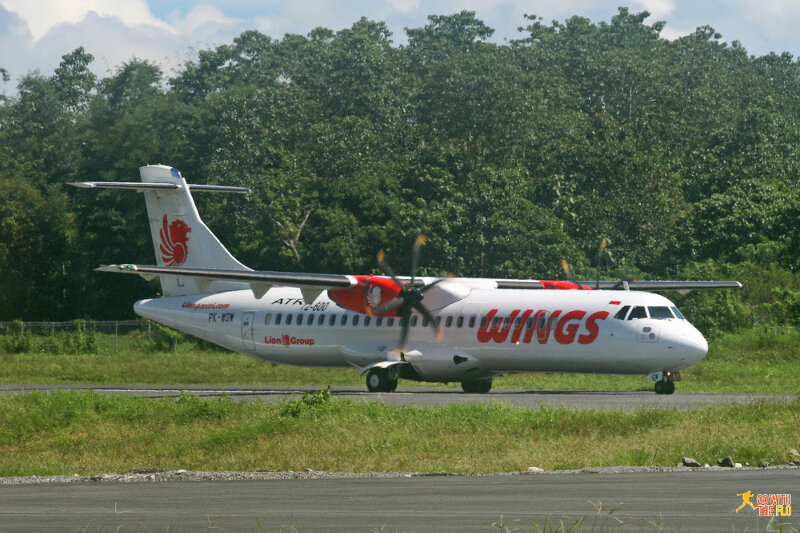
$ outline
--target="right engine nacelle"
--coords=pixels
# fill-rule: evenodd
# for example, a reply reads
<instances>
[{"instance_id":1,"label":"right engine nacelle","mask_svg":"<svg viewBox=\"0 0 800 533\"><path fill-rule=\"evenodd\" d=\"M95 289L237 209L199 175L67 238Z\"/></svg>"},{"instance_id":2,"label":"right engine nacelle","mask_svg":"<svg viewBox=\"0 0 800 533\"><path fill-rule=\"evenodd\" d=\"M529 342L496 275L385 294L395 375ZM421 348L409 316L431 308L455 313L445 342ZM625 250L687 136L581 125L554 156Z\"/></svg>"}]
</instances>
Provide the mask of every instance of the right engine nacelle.
<instances>
[{"instance_id":1,"label":"right engine nacelle","mask_svg":"<svg viewBox=\"0 0 800 533\"><path fill-rule=\"evenodd\" d=\"M414 345L413 349L404 352L404 360L410 363L423 380L428 381L453 382L478 379L487 376L481 370L479 360L467 353L444 345L419 343Z\"/></svg>"}]
</instances>

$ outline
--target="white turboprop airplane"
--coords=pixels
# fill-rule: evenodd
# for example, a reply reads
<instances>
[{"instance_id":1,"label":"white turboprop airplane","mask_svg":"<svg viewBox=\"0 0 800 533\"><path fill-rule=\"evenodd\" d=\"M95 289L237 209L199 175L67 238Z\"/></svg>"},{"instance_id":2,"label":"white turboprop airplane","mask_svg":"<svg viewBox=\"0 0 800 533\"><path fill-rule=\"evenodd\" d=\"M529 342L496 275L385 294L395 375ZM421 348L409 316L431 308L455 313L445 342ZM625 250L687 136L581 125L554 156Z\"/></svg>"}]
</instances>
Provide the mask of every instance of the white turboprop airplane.
<instances>
[{"instance_id":1,"label":"white turboprop airplane","mask_svg":"<svg viewBox=\"0 0 800 533\"><path fill-rule=\"evenodd\" d=\"M190 191L250 192L243 188L188 184L175 168L152 164L140 168L141 182L81 182L71 184L83 188L133 189L144 194L158 265L121 264L98 267L98 271L138 274L148 280L159 276L164 297L137 301L133 309L139 315L232 350L275 363L315 367L358 367L370 391L393 392L400 378L436 382L461 382L464 392L487 393L495 376L518 372L562 372L648 375L658 394L671 394L682 370L700 361L707 353L707 341L665 296L632 290L693 289L715 287L742 287L737 281L619 281L577 282L474 278L415 278L422 237L415 242L411 263L411 277L397 277L379 253L379 264L386 275L344 275L253 271L235 259L200 219Z\"/></svg>"}]
</instances>

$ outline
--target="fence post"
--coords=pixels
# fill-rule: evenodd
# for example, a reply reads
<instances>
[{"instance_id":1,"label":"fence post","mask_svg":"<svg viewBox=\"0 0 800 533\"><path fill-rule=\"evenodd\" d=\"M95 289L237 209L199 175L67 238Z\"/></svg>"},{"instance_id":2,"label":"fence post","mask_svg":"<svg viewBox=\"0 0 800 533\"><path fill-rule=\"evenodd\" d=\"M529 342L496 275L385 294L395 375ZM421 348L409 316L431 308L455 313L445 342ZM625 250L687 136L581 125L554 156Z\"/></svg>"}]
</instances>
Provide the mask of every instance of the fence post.
<instances>
[{"instance_id":1,"label":"fence post","mask_svg":"<svg viewBox=\"0 0 800 533\"><path fill-rule=\"evenodd\" d=\"M118 349L118 333L119 321L115 321L115 351L114 349L115 353L116 353Z\"/></svg>"}]
</instances>

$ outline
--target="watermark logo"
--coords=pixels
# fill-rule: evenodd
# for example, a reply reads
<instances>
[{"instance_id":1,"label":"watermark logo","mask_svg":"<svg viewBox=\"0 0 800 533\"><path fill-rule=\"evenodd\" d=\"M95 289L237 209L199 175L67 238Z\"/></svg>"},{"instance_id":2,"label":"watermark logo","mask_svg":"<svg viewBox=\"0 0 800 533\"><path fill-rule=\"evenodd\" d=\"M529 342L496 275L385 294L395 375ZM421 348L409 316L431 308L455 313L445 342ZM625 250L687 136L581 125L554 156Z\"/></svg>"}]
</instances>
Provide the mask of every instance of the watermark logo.
<instances>
[{"instance_id":1,"label":"watermark logo","mask_svg":"<svg viewBox=\"0 0 800 533\"><path fill-rule=\"evenodd\" d=\"M768 493L755 495L749 490L736 495L742 497L742 504L736 509L736 513L748 506L757 511L759 516L782 517L790 517L792 512L791 505L791 494L785 493ZM756 501L755 506L752 501L754 497Z\"/></svg>"}]
</instances>

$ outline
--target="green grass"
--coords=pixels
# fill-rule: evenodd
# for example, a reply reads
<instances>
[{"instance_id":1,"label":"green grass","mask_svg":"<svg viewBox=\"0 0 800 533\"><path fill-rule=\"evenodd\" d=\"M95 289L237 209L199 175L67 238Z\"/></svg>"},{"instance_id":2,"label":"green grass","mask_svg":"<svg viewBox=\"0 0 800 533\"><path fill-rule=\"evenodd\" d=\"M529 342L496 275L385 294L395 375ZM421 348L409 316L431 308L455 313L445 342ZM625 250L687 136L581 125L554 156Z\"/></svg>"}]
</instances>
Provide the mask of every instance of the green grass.
<instances>
[{"instance_id":1,"label":"green grass","mask_svg":"<svg viewBox=\"0 0 800 533\"><path fill-rule=\"evenodd\" d=\"M98 335L99 353L54 353L46 349L19 354L0 354L0 383L30 383L157 384L202 384L343 385L363 387L364 382L355 369L314 369L286 366L272 366L268 363L239 354L216 350L201 349L193 342L178 343L175 351L153 352L143 348L140 340L122 337L118 349L114 349L113 337ZM708 356L698 364L683 372L683 381L677 385L678 392L736 392L800 394L800 339L800 332L796 329L765 329L761 328L728 334L712 341ZM500 377L495 382L494 388L553 390L598 390L619 391L652 390L645 376L628 376L573 374L516 374ZM417 382L403 381L400 386L420 386ZM435 383L424 386L443 386Z\"/></svg>"},{"instance_id":2,"label":"green grass","mask_svg":"<svg viewBox=\"0 0 800 533\"><path fill-rule=\"evenodd\" d=\"M117 472L140 468L203 470L250 470L407 471L477 473L524 470L533 465L550 470L612 465L674 465L684 454L712 464L728 454L743 463L786 463L790 458L790 449L800 447L800 401L702 408L689 413L673 410L642 410L627 412L615 410L523 409L496 402L427 408L403 407L331 399L324 392L278 405L184 396L177 400L108 396L82 391L0 396L0 476Z\"/></svg>"}]
</instances>

